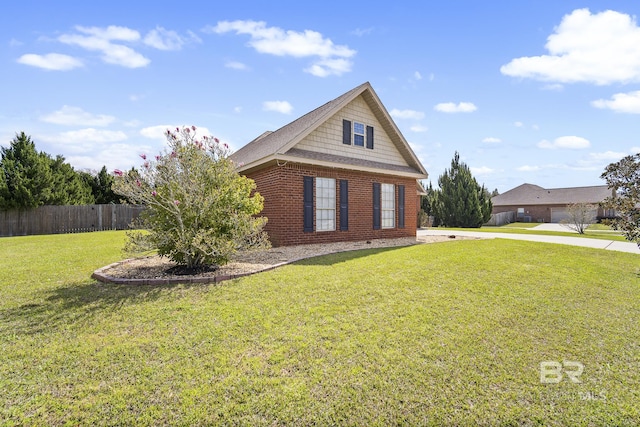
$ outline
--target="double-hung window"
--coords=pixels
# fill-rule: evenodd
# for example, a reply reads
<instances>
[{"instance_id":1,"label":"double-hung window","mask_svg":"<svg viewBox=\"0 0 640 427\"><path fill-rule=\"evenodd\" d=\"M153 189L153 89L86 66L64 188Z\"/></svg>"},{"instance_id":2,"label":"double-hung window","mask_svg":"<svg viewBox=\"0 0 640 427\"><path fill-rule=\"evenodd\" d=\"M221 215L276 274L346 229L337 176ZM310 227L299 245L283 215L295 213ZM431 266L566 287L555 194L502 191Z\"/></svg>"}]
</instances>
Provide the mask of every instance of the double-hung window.
<instances>
[{"instance_id":1,"label":"double-hung window","mask_svg":"<svg viewBox=\"0 0 640 427\"><path fill-rule=\"evenodd\" d=\"M343 128L342 143L346 145L352 145L360 147L365 147L372 150L374 149L374 127L358 122L352 122L349 120L343 119Z\"/></svg>"},{"instance_id":2,"label":"double-hung window","mask_svg":"<svg viewBox=\"0 0 640 427\"><path fill-rule=\"evenodd\" d=\"M334 178L324 178L316 177L316 210L316 231L334 231L336 228L336 183Z\"/></svg>"},{"instance_id":3,"label":"double-hung window","mask_svg":"<svg viewBox=\"0 0 640 427\"><path fill-rule=\"evenodd\" d=\"M354 141L354 145L364 147L365 137L365 125L361 123L355 122L354 123L354 136L353 134Z\"/></svg>"},{"instance_id":4,"label":"double-hung window","mask_svg":"<svg viewBox=\"0 0 640 427\"><path fill-rule=\"evenodd\" d=\"M381 184L381 208L382 228L395 228L395 188L393 184Z\"/></svg>"}]
</instances>

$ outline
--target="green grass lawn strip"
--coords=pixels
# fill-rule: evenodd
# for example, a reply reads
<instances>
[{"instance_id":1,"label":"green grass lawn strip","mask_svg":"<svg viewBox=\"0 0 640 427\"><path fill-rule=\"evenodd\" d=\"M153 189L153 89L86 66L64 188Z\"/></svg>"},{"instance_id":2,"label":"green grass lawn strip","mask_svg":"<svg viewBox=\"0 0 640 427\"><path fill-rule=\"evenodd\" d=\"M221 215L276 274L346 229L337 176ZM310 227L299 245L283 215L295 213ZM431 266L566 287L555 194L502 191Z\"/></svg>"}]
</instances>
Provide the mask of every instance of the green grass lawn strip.
<instances>
[{"instance_id":1,"label":"green grass lawn strip","mask_svg":"<svg viewBox=\"0 0 640 427\"><path fill-rule=\"evenodd\" d=\"M640 274L637 255L557 245L503 240L460 241L392 249L367 250L324 256L219 285L117 286L98 283L88 278L93 270L121 258L122 232L81 235L2 239L0 281L0 390L0 418L3 424L191 425L219 423L249 425L386 425L390 424L451 425L569 425L635 425L640 418L637 402L640 397ZM539 363L547 361L573 360L585 364L581 383L540 384ZM31 267L22 267L18 252L28 249Z\"/></svg>"},{"instance_id":2,"label":"green grass lawn strip","mask_svg":"<svg viewBox=\"0 0 640 427\"><path fill-rule=\"evenodd\" d=\"M532 235L530 234L553 236L602 239L603 240L620 241L627 242L627 240L620 234L608 231L600 230L586 230L584 234L579 234L574 232L568 231L567 232L557 231L535 230L530 228L525 228L501 226L501 227L486 226L479 228L450 228L440 227L437 229L441 229L455 231L470 231L477 232L498 233L521 234Z\"/></svg>"}]
</instances>

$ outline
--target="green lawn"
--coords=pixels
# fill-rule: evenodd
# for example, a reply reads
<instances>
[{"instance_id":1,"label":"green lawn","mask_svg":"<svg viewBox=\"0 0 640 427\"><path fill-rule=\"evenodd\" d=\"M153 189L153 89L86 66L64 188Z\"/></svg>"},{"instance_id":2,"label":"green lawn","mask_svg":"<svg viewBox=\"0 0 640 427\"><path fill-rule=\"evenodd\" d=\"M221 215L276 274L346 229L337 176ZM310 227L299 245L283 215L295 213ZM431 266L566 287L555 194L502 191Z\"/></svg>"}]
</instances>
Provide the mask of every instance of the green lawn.
<instances>
[{"instance_id":1,"label":"green lawn","mask_svg":"<svg viewBox=\"0 0 640 427\"><path fill-rule=\"evenodd\" d=\"M209 424L260 425L635 425L640 423L640 261L636 254L507 240L468 240L390 249L369 250L324 256L220 285L118 286L97 283L89 278L93 270L119 259L124 233L106 232L63 236L5 238L0 240L0 425L205 425ZM585 366L578 385L564 377L558 384L541 384L539 365L548 361L576 361Z\"/></svg>"},{"instance_id":2,"label":"green lawn","mask_svg":"<svg viewBox=\"0 0 640 427\"><path fill-rule=\"evenodd\" d=\"M531 234L555 236L566 236L582 238L589 238L627 242L628 240L618 232L613 231L605 226L601 227L595 227L591 226L586 230L584 234L579 234L568 229L566 232L558 231L532 230L532 228L540 223L512 223L501 226L484 226L480 228L447 228L443 227L439 229L481 232L494 233Z\"/></svg>"}]
</instances>

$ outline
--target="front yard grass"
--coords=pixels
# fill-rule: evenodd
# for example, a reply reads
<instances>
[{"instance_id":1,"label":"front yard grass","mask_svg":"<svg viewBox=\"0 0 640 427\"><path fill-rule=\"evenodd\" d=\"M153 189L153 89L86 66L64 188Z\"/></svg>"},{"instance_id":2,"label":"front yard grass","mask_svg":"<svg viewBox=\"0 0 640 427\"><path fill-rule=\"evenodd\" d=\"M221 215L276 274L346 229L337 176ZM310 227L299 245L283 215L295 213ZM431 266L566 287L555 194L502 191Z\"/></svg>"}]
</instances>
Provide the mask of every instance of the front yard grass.
<instances>
[{"instance_id":1,"label":"front yard grass","mask_svg":"<svg viewBox=\"0 0 640 427\"><path fill-rule=\"evenodd\" d=\"M107 232L76 235L0 239L0 424L13 425L189 425L200 424L269 425L635 425L640 424L640 256L585 248L497 239L457 241L400 248L357 251L314 258L271 271L217 285L123 286L100 284L88 278L93 270L119 259L124 233ZM570 382L565 374L557 384L541 384L539 363L575 361L585 365L579 383Z\"/></svg>"},{"instance_id":2,"label":"front yard grass","mask_svg":"<svg viewBox=\"0 0 640 427\"><path fill-rule=\"evenodd\" d=\"M455 228L439 227L438 229L480 232L495 233L525 234L529 235L534 234L538 235L559 236L582 238L589 238L616 241L629 242L619 232L604 230L599 228L591 229L587 229L584 234L579 234L568 229L566 232L562 231L556 231L536 230L531 227L525 226L526 227L519 226L524 223L514 223L502 226L485 226L478 228Z\"/></svg>"}]
</instances>

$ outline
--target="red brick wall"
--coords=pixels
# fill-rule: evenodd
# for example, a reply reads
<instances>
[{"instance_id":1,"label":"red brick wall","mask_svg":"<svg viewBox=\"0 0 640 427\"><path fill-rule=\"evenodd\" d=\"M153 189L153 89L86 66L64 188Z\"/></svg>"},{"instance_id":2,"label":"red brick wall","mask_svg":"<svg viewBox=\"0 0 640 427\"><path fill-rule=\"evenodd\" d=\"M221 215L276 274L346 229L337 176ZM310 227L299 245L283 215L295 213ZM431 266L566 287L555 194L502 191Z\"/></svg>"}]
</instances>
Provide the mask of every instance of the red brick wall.
<instances>
[{"instance_id":1,"label":"red brick wall","mask_svg":"<svg viewBox=\"0 0 640 427\"><path fill-rule=\"evenodd\" d=\"M512 206L503 206L493 207L492 213L497 213L511 211L516 212L517 215L518 208L524 208L524 216L531 216L531 222L543 222L547 223L551 222L551 209L564 208L568 206L565 204L561 204L557 205L540 205L528 206L524 205Z\"/></svg>"},{"instance_id":2,"label":"red brick wall","mask_svg":"<svg viewBox=\"0 0 640 427\"><path fill-rule=\"evenodd\" d=\"M261 214L269 219L265 229L269 235L273 246L281 246L302 244L365 240L381 238L412 237L416 235L417 223L416 179L371 174L352 171L288 163L282 166L270 166L264 169L245 174L256 182L257 190L264 198L264 209ZM303 232L303 176L330 178L336 179L336 231ZM398 215L397 208L397 186L396 190L396 228L373 230L373 182L401 185L405 185L405 227L401 229L397 228ZM339 231L340 213L339 209L340 191L338 180L348 179L349 231Z\"/></svg>"}]
</instances>

